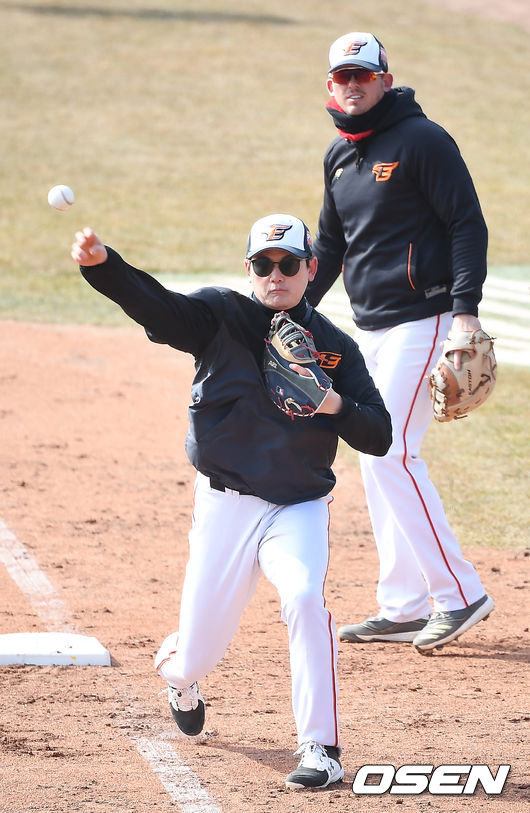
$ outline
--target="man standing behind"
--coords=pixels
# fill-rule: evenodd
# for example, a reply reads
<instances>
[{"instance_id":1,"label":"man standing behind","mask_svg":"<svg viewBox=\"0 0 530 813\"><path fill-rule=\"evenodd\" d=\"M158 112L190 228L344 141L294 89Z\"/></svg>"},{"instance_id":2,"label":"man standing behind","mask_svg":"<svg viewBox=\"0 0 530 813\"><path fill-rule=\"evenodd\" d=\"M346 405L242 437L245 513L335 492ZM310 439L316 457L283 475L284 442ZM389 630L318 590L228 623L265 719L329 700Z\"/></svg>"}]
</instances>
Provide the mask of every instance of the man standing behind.
<instances>
[{"instance_id":1,"label":"man standing behind","mask_svg":"<svg viewBox=\"0 0 530 813\"><path fill-rule=\"evenodd\" d=\"M494 606L471 563L465 561L420 454L421 443L432 416L427 379L448 333L479 329L478 306L486 273L487 230L470 174L453 139L440 126L426 118L410 87L393 88L385 50L373 33L353 32L340 37L330 47L327 85L331 98L327 106L339 133L325 155L325 188L314 252L319 261L319 273L306 292L310 303L316 305L341 273L353 310L357 342L392 418L394 441L388 454L380 459L361 453L361 470L380 563L378 594L379 615L339 629L339 639L352 642L385 641L411 641L419 652L426 653L456 638L490 613Z\"/></svg>"}]
</instances>

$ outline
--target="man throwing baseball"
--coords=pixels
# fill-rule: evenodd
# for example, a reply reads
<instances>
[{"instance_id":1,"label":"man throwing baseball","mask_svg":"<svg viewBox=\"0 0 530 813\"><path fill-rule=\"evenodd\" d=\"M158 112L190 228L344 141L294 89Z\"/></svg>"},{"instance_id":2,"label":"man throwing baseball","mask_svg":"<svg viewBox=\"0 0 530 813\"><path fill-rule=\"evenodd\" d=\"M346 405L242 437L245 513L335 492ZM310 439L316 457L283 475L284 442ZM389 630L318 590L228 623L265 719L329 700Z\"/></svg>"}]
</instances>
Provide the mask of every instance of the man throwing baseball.
<instances>
[{"instance_id":1,"label":"man throwing baseball","mask_svg":"<svg viewBox=\"0 0 530 813\"><path fill-rule=\"evenodd\" d=\"M343 778L337 702L337 657L334 620L325 605L324 586L329 557L328 533L330 494L336 480L331 469L339 437L356 449L372 455L384 455L391 444L391 421L355 342L309 306L303 293L318 269L307 226L295 216L277 214L257 220L249 234L245 264L252 291L249 297L222 287L205 287L188 296L170 291L144 272L132 267L87 228L77 234L71 253L86 280L145 328L148 338L194 355L196 372L193 384L186 446L189 459L197 470L193 518L189 539L189 558L182 590L178 631L167 636L155 657L155 668L168 685L169 705L179 729L188 736L198 735L204 726L205 706L198 684L222 659L262 573L276 586L289 636L293 707L301 762L285 781L288 788L324 787ZM319 368L319 389L326 393L312 413L285 394L290 382L276 384L269 393L263 373L264 356L281 366L281 355L269 353L276 324L284 333L314 342ZM310 378L302 364L294 364L285 373Z\"/></svg>"},{"instance_id":2,"label":"man throwing baseball","mask_svg":"<svg viewBox=\"0 0 530 813\"><path fill-rule=\"evenodd\" d=\"M357 342L392 417L394 439L389 454L377 460L370 452L361 454L361 469L380 562L378 593L379 614L339 629L340 639L351 642L411 641L421 654L452 641L490 613L494 606L473 566L464 559L420 454L421 442L433 414L427 379L440 353L440 344L448 335L479 330L478 306L486 273L487 230L471 178L454 140L438 125L427 119L409 87L393 88L384 47L371 33L352 32L337 39L330 48L327 85L330 96L328 110L339 133L324 156L325 188L314 251L319 260L319 276L308 285L308 300L315 306L341 273L353 308ZM462 351L455 352L455 367L461 363Z\"/></svg>"}]
</instances>

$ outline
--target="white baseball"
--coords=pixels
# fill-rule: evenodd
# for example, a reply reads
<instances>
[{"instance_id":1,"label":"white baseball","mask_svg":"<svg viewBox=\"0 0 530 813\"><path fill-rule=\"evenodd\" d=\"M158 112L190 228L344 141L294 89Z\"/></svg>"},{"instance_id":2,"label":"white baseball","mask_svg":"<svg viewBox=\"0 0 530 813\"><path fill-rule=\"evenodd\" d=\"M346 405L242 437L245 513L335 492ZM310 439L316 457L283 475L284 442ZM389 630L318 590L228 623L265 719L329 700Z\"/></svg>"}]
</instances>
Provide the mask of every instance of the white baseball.
<instances>
[{"instance_id":1,"label":"white baseball","mask_svg":"<svg viewBox=\"0 0 530 813\"><path fill-rule=\"evenodd\" d=\"M50 206L58 210L65 211L75 202L74 193L70 187L60 184L62 185L57 185L51 188L48 193L48 202Z\"/></svg>"}]
</instances>

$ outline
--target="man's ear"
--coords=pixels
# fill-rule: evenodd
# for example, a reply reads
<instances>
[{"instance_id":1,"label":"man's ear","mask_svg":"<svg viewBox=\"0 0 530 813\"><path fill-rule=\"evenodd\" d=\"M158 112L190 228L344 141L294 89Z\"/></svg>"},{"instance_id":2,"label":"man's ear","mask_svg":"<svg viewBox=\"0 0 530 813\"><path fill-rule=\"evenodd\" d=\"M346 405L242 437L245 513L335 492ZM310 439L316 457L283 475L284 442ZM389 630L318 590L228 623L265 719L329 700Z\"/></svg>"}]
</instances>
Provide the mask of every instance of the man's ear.
<instances>
[{"instance_id":1,"label":"man's ear","mask_svg":"<svg viewBox=\"0 0 530 813\"><path fill-rule=\"evenodd\" d=\"M313 281L316 275L318 266L318 260L316 257L312 257L308 264L308 281L311 282Z\"/></svg>"},{"instance_id":2,"label":"man's ear","mask_svg":"<svg viewBox=\"0 0 530 813\"><path fill-rule=\"evenodd\" d=\"M383 75L383 79L384 91L387 92L391 89L393 82L393 75L388 73L387 73Z\"/></svg>"},{"instance_id":3,"label":"man's ear","mask_svg":"<svg viewBox=\"0 0 530 813\"><path fill-rule=\"evenodd\" d=\"M328 77L327 82L327 87L329 95L332 96L334 95L333 90L333 83L331 77Z\"/></svg>"},{"instance_id":4,"label":"man's ear","mask_svg":"<svg viewBox=\"0 0 530 813\"><path fill-rule=\"evenodd\" d=\"M251 272L250 260L246 259L245 259L244 263L247 276L250 278L250 270Z\"/></svg>"}]
</instances>

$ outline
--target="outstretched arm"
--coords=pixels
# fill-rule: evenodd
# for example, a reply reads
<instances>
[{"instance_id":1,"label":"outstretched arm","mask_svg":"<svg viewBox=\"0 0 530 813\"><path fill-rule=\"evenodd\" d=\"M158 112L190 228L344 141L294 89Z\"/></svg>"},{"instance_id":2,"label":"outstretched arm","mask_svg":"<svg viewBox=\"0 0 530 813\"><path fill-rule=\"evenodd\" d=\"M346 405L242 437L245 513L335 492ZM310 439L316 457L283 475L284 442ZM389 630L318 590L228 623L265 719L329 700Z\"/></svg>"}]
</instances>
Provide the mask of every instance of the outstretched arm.
<instances>
[{"instance_id":1,"label":"outstretched arm","mask_svg":"<svg viewBox=\"0 0 530 813\"><path fill-rule=\"evenodd\" d=\"M145 272L130 265L113 249L104 245L92 229L85 228L77 233L71 251L72 259L79 264L82 275L93 288L119 305L127 315L144 327L149 338L158 343L165 343L177 349L197 355L212 339L218 329L218 322L208 302L199 297L183 295L165 288L159 281Z\"/></svg>"}]
</instances>

